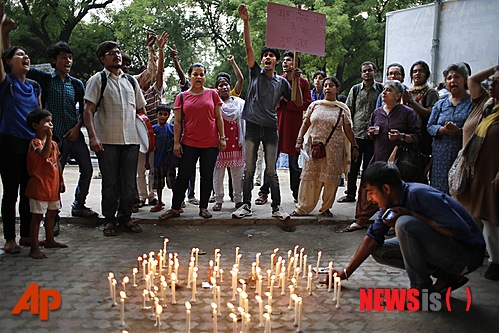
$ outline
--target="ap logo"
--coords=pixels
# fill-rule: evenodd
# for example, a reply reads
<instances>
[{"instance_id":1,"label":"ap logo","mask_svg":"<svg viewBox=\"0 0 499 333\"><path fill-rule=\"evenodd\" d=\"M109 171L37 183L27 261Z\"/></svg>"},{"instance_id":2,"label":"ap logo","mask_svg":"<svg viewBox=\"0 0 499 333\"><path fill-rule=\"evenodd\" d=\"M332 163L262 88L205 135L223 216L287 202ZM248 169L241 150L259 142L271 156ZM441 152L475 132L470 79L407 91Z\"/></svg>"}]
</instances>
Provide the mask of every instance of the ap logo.
<instances>
[{"instance_id":1,"label":"ap logo","mask_svg":"<svg viewBox=\"0 0 499 333\"><path fill-rule=\"evenodd\" d=\"M38 284L34 283L29 285L11 312L11 314L19 314L23 311L30 311L32 314L39 315L39 319L43 321L47 321L49 317L49 311L53 311L60 308L62 301L61 295L57 290L51 289L40 289Z\"/></svg>"}]
</instances>

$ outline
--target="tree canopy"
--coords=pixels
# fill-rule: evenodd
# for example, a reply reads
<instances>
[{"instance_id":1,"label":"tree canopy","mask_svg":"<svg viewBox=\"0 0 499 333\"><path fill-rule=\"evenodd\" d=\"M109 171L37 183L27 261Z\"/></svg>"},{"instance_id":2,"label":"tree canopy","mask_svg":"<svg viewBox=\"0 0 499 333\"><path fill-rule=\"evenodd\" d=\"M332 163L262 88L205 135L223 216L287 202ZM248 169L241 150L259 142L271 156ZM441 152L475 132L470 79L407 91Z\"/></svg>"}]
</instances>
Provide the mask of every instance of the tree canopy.
<instances>
[{"instance_id":1,"label":"tree canopy","mask_svg":"<svg viewBox=\"0 0 499 333\"><path fill-rule=\"evenodd\" d=\"M247 72L241 21L236 10L241 0L126 0L15 0L6 2L6 13L18 23L18 29L12 32L11 39L13 44L20 44L26 47L34 63L47 62L45 51L47 46L59 40L67 41L75 51L72 74L84 80L102 68L95 55L96 45L105 40L117 40L123 51L130 54L136 69L147 61L146 35L148 30L153 30L160 34L163 30L169 33L169 46L177 45L180 62L185 71L193 62L204 62L208 70L208 82L213 82L217 71L233 72L225 57L232 54L246 76ZM326 55L322 57L300 53L303 75L310 79L317 69L324 69L328 75L335 75L342 83L340 91L346 90L353 84L360 81L360 64L366 60L372 61L381 69L383 64L385 21L387 12L431 2L427 0L306 0L298 1L274 0L275 2L291 6L301 5L302 8L326 14ZM247 4L250 15L250 22L254 49L259 50L265 43L267 1L255 0ZM176 75L168 68L165 79L170 96L166 96L170 101L176 90ZM171 65L171 58L166 55L165 68Z\"/></svg>"}]
</instances>

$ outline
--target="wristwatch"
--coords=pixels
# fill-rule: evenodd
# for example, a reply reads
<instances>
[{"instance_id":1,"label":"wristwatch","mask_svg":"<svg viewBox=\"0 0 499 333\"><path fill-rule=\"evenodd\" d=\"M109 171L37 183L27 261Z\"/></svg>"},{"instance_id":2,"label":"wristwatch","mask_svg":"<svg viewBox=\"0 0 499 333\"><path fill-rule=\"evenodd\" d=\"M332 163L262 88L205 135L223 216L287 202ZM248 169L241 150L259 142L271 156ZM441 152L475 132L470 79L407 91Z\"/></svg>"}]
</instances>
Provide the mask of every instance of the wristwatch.
<instances>
[{"instance_id":1,"label":"wristwatch","mask_svg":"<svg viewBox=\"0 0 499 333\"><path fill-rule=\"evenodd\" d=\"M220 136L220 140L226 141L229 139L225 136Z\"/></svg>"}]
</instances>

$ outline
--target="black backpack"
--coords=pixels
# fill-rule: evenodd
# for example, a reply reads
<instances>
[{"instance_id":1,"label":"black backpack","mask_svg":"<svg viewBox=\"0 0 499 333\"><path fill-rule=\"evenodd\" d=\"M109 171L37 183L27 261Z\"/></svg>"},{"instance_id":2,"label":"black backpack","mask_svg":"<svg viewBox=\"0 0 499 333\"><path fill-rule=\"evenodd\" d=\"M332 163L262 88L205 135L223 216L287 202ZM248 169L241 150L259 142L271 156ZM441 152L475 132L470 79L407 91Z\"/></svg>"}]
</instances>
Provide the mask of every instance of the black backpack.
<instances>
[{"instance_id":1,"label":"black backpack","mask_svg":"<svg viewBox=\"0 0 499 333\"><path fill-rule=\"evenodd\" d=\"M103 94L107 85L107 76L104 70L100 72L101 82L101 88L100 97L96 105L96 111L100 104L103 96ZM136 87L135 80L132 75L128 74L125 74L130 83L132 84L134 91L136 91Z\"/></svg>"}]
</instances>

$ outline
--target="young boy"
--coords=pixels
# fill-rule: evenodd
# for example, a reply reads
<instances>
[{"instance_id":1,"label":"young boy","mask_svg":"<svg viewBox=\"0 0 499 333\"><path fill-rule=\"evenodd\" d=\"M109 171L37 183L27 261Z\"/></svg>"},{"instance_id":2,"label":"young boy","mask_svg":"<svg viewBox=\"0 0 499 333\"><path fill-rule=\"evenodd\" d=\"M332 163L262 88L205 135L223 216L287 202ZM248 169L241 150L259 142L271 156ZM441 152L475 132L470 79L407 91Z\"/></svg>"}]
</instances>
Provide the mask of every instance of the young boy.
<instances>
[{"instance_id":1,"label":"young boy","mask_svg":"<svg viewBox=\"0 0 499 333\"><path fill-rule=\"evenodd\" d=\"M290 218L289 214L281 207L281 200L278 176L276 170L278 142L276 106L282 98L291 100L291 86L285 78L276 75L275 68L281 58L278 49L263 47L261 54L261 67L257 64L251 41L248 10L242 3L237 10L244 23L244 33L247 61L251 78L242 117L246 122L245 147L245 171L243 189L243 205L232 214L232 218L241 218L252 215L251 206L251 195L255 170L257 153L261 141L263 143L266 166L266 173L269 177L272 200L272 216L284 221ZM295 103L298 107L304 103L300 88ZM293 71L293 77L299 78L299 71L296 67Z\"/></svg>"},{"instance_id":2,"label":"young boy","mask_svg":"<svg viewBox=\"0 0 499 333\"><path fill-rule=\"evenodd\" d=\"M68 246L54 241L54 216L61 207L60 202L60 193L65 192L65 187L62 175L62 169L59 160L60 153L57 144L52 140L53 132L52 116L50 112L44 109L35 109L28 114L27 119L28 125L34 129L35 135L30 144L27 159L27 167L30 178L27 185L26 194L30 202L30 210L32 214L32 220L30 226L30 231L31 245L30 256L35 259L43 259L47 256L40 250L38 238L39 232L39 226L44 214L46 213L45 223L46 239L44 243L45 248L64 248Z\"/></svg>"},{"instance_id":3,"label":"young boy","mask_svg":"<svg viewBox=\"0 0 499 333\"><path fill-rule=\"evenodd\" d=\"M162 192L165 186L165 177L166 179L166 184L169 189L172 189L175 181L176 173L176 168L178 165L179 159L173 155L174 132L172 124L166 123L171 113L171 108L165 104L161 104L157 106L157 112L158 124L152 125L156 136L156 143L154 155L154 168L153 189L157 189L158 204L150 209L151 212L157 212L163 210L164 206L162 199Z\"/></svg>"}]
</instances>

